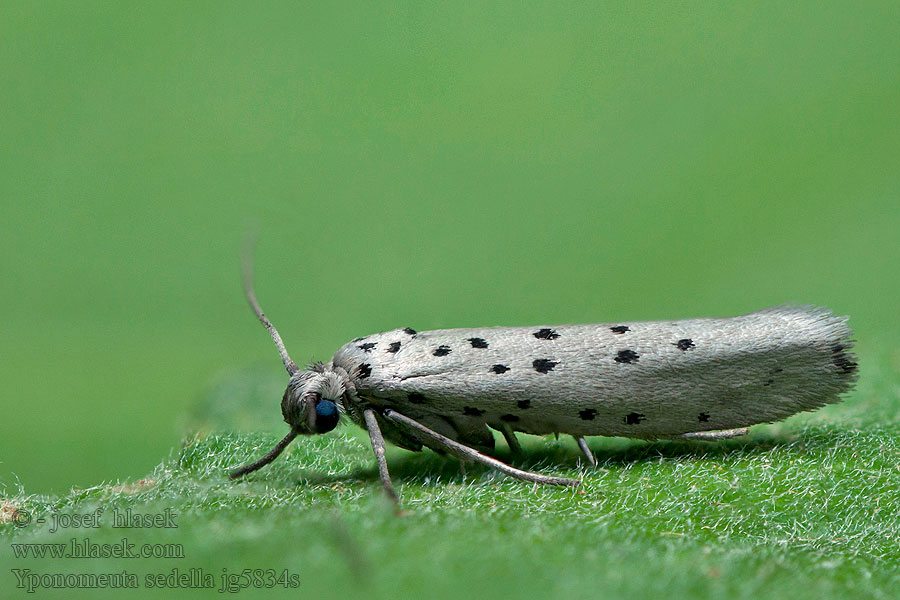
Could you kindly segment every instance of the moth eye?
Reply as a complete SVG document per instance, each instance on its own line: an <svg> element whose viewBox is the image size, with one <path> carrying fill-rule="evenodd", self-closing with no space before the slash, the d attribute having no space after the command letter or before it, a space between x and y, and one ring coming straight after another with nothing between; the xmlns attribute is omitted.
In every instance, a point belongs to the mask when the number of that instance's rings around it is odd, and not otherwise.
<svg viewBox="0 0 900 600"><path fill-rule="evenodd" d="M334 429L339 421L339 412L336 403L327 399L317 398L314 411L315 417L312 424L312 428L315 433L325 433Z"/></svg>

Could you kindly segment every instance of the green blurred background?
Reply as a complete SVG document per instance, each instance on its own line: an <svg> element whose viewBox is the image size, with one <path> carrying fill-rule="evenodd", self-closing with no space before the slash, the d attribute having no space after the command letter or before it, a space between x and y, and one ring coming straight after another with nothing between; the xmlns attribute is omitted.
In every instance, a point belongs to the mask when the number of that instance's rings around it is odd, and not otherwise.
<svg viewBox="0 0 900 600"><path fill-rule="evenodd" d="M852 317L866 378L866 357L879 352L899 362L897 316L900 209L900 10L895 2L865 3L446 3L1 2L0 7L0 283L2 410L0 421L0 479L9 492L51 492L144 475L179 443L193 408L222 380L246 372L262 373L266 395L248 395L271 406L271 420L249 426L281 431L279 358L241 296L238 255L243 232L258 228L257 283L260 300L298 362L326 358L352 337L395 327L431 328L735 315L786 301L821 303Z"/></svg>

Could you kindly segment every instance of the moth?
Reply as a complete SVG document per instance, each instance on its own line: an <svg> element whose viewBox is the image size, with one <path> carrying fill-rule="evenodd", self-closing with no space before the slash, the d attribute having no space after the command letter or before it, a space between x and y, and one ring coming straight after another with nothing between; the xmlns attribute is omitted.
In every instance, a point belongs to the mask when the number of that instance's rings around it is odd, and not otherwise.
<svg viewBox="0 0 900 600"><path fill-rule="evenodd" d="M491 429L500 432L515 455L522 452L515 433L572 435L590 463L596 464L585 436L620 436L650 440L677 439L719 440L746 434L750 425L781 420L796 413L839 401L855 382L858 368L846 317L838 317L825 307L782 305L736 317L666 321L417 331L405 328L357 338L341 347L328 362L319 362L302 371L290 357L276 329L262 311L253 291L251 267L245 263L245 291L250 305L271 336L290 378L280 406L290 431L264 458L230 472L236 479L273 461L296 436L327 433L336 427L342 414L368 431L384 489L390 498L397 501L385 458L385 440L413 452L426 448L487 465L513 477L534 483L573 486L580 481L520 470L490 456L495 442Z"/></svg>

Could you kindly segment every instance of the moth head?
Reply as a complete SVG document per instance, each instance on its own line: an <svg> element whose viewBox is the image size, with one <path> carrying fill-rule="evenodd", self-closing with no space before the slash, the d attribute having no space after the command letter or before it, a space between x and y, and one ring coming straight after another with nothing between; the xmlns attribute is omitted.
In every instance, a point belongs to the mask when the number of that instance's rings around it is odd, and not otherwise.
<svg viewBox="0 0 900 600"><path fill-rule="evenodd" d="M232 471L230 477L235 479L262 467L276 459L297 435L308 435L325 433L335 428L339 420L339 401L345 390L344 381L340 375L321 363L315 364L308 370L302 372L290 357L278 332L263 312L255 296L252 283L252 262L247 248L245 248L243 264L245 292L251 307L259 320L267 330L275 344L290 379L282 400L282 411L284 419L290 426L291 430L272 450L259 460Z"/></svg>
<svg viewBox="0 0 900 600"><path fill-rule="evenodd" d="M326 433L337 427L340 415L339 409L340 399L345 391L343 381L339 375L319 364L313 366L313 370L298 372L291 377L282 399L282 412L285 422L289 424L293 432L300 435L306 435Z"/></svg>
<svg viewBox="0 0 900 600"><path fill-rule="evenodd" d="M230 477L235 479L266 465L274 460L296 436L327 433L336 427L340 418L340 399L344 392L344 381L340 375L319 365L314 365L313 370L303 371L296 370L292 373L281 403L283 417L290 427L290 432L267 454L261 459L232 471Z"/></svg>

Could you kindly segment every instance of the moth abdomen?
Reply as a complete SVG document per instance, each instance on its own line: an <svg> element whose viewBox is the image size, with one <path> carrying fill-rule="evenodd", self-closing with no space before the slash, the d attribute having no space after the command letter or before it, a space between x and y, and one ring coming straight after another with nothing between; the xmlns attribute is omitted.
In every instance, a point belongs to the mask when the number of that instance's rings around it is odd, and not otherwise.
<svg viewBox="0 0 900 600"><path fill-rule="evenodd" d="M853 384L857 367L846 321L821 308L782 306L734 318L528 327L501 327L423 331L412 337L400 330L367 336L364 344L349 343L336 353L333 362L360 376L356 384L359 397L419 416L471 417L493 427L538 434L560 432L578 435L617 435L642 438L666 437L699 431L736 428L776 420L835 401Z"/></svg>

